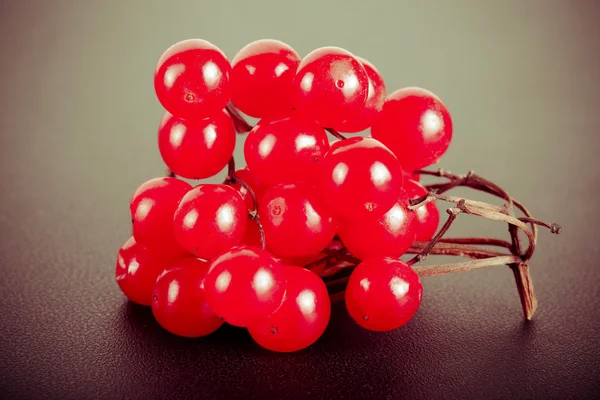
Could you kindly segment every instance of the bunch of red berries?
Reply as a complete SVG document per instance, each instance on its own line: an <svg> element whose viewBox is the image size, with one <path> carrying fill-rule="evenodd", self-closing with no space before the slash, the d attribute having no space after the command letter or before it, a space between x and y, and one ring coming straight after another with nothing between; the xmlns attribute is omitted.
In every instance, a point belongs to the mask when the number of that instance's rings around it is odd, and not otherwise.
<svg viewBox="0 0 600 400"><path fill-rule="evenodd" d="M247 168L232 172L224 184L199 184L195 187L175 177L155 178L141 185L133 195L130 206L134 234L118 252L116 279L122 291L133 302L150 306L159 325L178 336L197 337L212 333L224 322L247 329L259 345L275 351L295 351L309 346L321 336L329 322L331 306L326 285L312 266L334 240L340 240L353 256L364 261L353 270L345 291L346 306L353 319L368 330L383 331L398 328L410 320L419 307L423 290L416 272L399 259L416 240L429 241L438 227L439 213L432 201L412 211L408 200L425 196L428 190L415 181L414 171L436 162L450 145L453 121L440 98L421 88L402 88L387 96L382 76L372 64L338 47L318 48L302 59L290 46L275 40L261 40L248 44L230 62L219 48L204 40L194 39L173 44L160 58L153 77L157 97L167 111L160 124L158 135L159 150L166 164L176 176L189 179L209 178L231 164L236 138L235 108L261 121L248 133L244 146ZM370 128L371 136L344 138L339 132L354 133ZM340 139L330 143L326 130Z"/></svg>

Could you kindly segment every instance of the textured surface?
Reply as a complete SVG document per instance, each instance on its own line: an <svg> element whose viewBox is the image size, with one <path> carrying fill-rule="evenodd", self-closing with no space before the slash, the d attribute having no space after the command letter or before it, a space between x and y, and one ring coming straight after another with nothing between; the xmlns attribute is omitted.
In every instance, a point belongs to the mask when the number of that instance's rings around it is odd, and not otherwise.
<svg viewBox="0 0 600 400"><path fill-rule="evenodd" d="M169 397L276 398L286 395L298 398L587 398L600 391L600 333L598 270L600 248L594 226L599 223L598 192L600 29L597 23L598 3L575 1L441 1L409 4L397 1L346 2L177 2L177 6L143 1L19 2L0 2L0 152L0 294L0 390L2 398L165 398ZM442 165L458 173L472 169L506 187L517 198L528 204L538 217L563 223L564 232L559 238L542 231L532 268L541 308L532 323L524 325L511 272L504 268L424 279L424 301L415 318L403 329L385 334L370 333L354 325L339 303L324 337L308 350L286 356L262 351L242 329L225 328L205 340L187 340L174 337L159 328L148 310L126 303L113 278L116 251L129 234L128 199L138 183L163 172L155 135L162 112L152 92L153 66L163 50L176 41L193 36L212 40L230 57L248 41L271 36L288 42L302 55L319 46L333 44L347 48L377 64L391 89L409 85L422 85L439 94L453 114L456 135ZM505 228L465 216L451 234L506 234Z"/></svg>

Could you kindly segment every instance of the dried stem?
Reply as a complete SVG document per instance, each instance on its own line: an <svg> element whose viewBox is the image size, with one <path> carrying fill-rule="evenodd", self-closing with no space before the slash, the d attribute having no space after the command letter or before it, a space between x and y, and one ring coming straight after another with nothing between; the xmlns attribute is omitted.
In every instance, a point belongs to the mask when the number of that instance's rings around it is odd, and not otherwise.
<svg viewBox="0 0 600 400"><path fill-rule="evenodd" d="M338 139L343 140L347 139L347 138L336 130L332 128L326 128L327 131L333 136Z"/></svg>
<svg viewBox="0 0 600 400"><path fill-rule="evenodd" d="M226 107L226 109L230 115L234 123L235 128L238 133L246 133L251 131L253 127L248 123L233 104L229 103Z"/></svg>

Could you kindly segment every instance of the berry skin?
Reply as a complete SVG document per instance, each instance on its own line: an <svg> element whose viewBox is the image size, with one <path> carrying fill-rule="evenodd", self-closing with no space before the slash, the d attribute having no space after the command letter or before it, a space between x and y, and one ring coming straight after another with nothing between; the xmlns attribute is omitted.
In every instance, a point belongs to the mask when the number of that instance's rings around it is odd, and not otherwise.
<svg viewBox="0 0 600 400"><path fill-rule="evenodd" d="M281 304L286 288L285 274L281 265L268 252L249 246L237 246L215 258L212 262L205 280L205 290L206 298L213 311L231 325L242 327L246 327L255 321L265 318L274 312Z"/></svg>
<svg viewBox="0 0 600 400"><path fill-rule="evenodd" d="M149 306L152 300L152 291L155 283L158 277L165 269L169 262L168 259L157 257L149 252L146 248L137 243L133 237L130 237L118 251L115 276L116 276L116 281L122 291L129 300L140 305Z"/></svg>
<svg viewBox="0 0 600 400"><path fill-rule="evenodd" d="M299 55L288 45L278 40L262 39L253 42L247 45L238 52L231 63L232 67L231 79L232 87L232 101L235 106L247 115L257 118L288 113L292 108L293 79L300 61Z"/></svg>
<svg viewBox="0 0 600 400"><path fill-rule="evenodd" d="M236 138L236 132L230 116L226 111L222 110L204 119L186 120L175 117L167 112L164 116L160 124L158 136L158 144L161 155L165 163L171 171L180 176L191 179L202 179L210 177L216 174L226 166L234 151Z"/></svg>
<svg viewBox="0 0 600 400"><path fill-rule="evenodd" d="M251 336L259 345L269 350L280 352L293 352L306 348L315 342L324 332L329 322L331 310L330 301L326 286L320 277L314 273L303 268L295 266L283 267L288 282L284 299L279 309L268 317L253 324L248 328Z"/></svg>
<svg viewBox="0 0 600 400"><path fill-rule="evenodd" d="M293 115L283 118L268 120L263 120L249 133L244 146L244 154L249 168L264 185L273 185L281 183L295 183L301 181L313 182L319 173L322 161L329 148L328 138L323 128L314 122L294 113Z"/></svg>
<svg viewBox="0 0 600 400"><path fill-rule="evenodd" d="M356 219L369 216L373 217L387 212L398 198L402 187L403 175L400 164L396 158L384 145L372 138L354 137L334 143L324 160L319 182L321 193L331 209L343 217Z"/></svg>
<svg viewBox="0 0 600 400"><path fill-rule="evenodd" d="M416 228L416 241L430 241L436 232L439 224L440 216L439 211L434 201L432 201L414 210L416 218L415 224ZM413 180L407 179L404 183L404 189L408 195L409 199L416 199L428 194L427 189Z"/></svg>
<svg viewBox="0 0 600 400"><path fill-rule="evenodd" d="M398 257L404 254L414 242L418 226L415 212L408 209L408 195L402 190L395 204L384 214L373 218L351 219L344 219L340 221L338 232L343 243L353 255L363 260L376 256Z"/></svg>
<svg viewBox="0 0 600 400"><path fill-rule="evenodd" d="M292 185L278 185L270 187L265 193L259 206L259 214L265 233L266 244L271 251L283 257L291 257L308 256L319 252L330 243L336 233L336 225L332 213L316 191L309 184L301 184Z"/></svg>
<svg viewBox="0 0 600 400"><path fill-rule="evenodd" d="M245 183L251 188L254 193L258 202L260 202L260 199L266 188L265 186L261 184L256 176L248 167L235 171L237 177ZM249 211L254 211L254 204L250 192L242 185L236 182L229 185L239 192L243 199Z"/></svg>
<svg viewBox="0 0 600 400"><path fill-rule="evenodd" d="M407 264L401 261L383 257L375 257L360 263L351 274L345 293L345 300L347 309L351 317L362 327L374 331L387 331L399 328L408 322L414 315L418 309L422 298L422 286L418 276Z"/></svg>
<svg viewBox="0 0 600 400"><path fill-rule="evenodd" d="M449 147L452 137L452 121L449 113L443 102L434 94L424 89L411 87L397 90L388 96L378 117L371 127L372 136L387 146L398 158L404 168L408 171L413 171L435 163L445 152Z"/></svg>
<svg viewBox="0 0 600 400"><path fill-rule="evenodd" d="M201 39L188 39L175 44L165 51L157 63L154 78L154 84L157 97L165 109L175 116L186 119L200 119L218 112L224 108L230 100L231 93L230 80L231 67L226 57L220 49L209 42Z"/></svg>
<svg viewBox="0 0 600 400"><path fill-rule="evenodd" d="M206 301L204 290L204 282L208 269L208 263L192 257L188 257L177 262L171 263L169 269L164 271L158 278L154 287L152 298L152 311L157 322L165 329L175 335L192 338L205 336L215 331L222 325L223 321L211 310Z"/></svg>
<svg viewBox="0 0 600 400"><path fill-rule="evenodd" d="M210 259L230 248L240 243L246 229L247 217L247 209L239 193L234 189L225 185L201 184L192 189L185 195L175 213L173 221L173 227L176 239L187 250L199 258Z"/></svg>
<svg viewBox="0 0 600 400"><path fill-rule="evenodd" d="M365 106L362 111L353 118L346 121L339 127L340 132L355 133L368 129L377 117L382 108L386 95L386 89L384 81L381 75L374 65L364 59L357 57L366 71L368 79L368 93Z"/></svg>
<svg viewBox="0 0 600 400"><path fill-rule="evenodd" d="M154 253L161 255L182 255L186 253L176 240L172 228L172 222L175 211L185 194L191 190L191 185L179 179L166 177L152 179L142 184L134 193L130 202L130 210L133 227L133 235L140 244L148 248Z"/></svg>
<svg viewBox="0 0 600 400"><path fill-rule="evenodd" d="M294 81L294 104L295 108L308 114L324 127L338 129L361 113L366 103L368 92L368 78L364 67L351 53L343 49L335 47L322 47L311 52L300 62Z"/></svg>

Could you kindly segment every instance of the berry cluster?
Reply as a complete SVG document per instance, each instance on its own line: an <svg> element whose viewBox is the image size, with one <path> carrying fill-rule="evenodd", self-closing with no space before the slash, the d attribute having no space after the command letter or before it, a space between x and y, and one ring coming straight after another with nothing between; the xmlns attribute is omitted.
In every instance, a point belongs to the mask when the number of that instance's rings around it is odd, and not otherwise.
<svg viewBox="0 0 600 400"><path fill-rule="evenodd" d="M291 47L277 40L260 40L246 45L230 62L219 48L204 40L194 39L173 44L160 58L153 77L157 98L167 111L158 128L159 151L174 176L151 179L137 188L130 202L133 235L118 252L116 279L124 294L135 303L150 306L158 323L173 334L195 338L215 331L224 322L247 329L258 344L273 351L297 351L315 342L327 327L331 310L329 292L319 273L319 258L329 250L332 243L341 241L355 259L364 260L352 271L345 293L347 311L358 324L373 331L388 331L404 325L418 310L423 290L415 270L399 259L415 241L429 241L437 230L440 215L433 201L412 210L409 201L428 195L414 171L436 162L448 148L452 135L452 120L443 102L431 92L418 88L404 88L387 95L383 77L371 63L338 47L322 47L301 58ZM236 140L237 110L260 120L245 138L244 151L247 168L235 171L232 157ZM224 184L199 184L194 187L178 177L196 180L213 176L229 164L230 175ZM353 134L370 128L370 136L344 137L340 132ZM330 142L327 131L339 140Z"/></svg>

